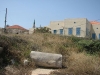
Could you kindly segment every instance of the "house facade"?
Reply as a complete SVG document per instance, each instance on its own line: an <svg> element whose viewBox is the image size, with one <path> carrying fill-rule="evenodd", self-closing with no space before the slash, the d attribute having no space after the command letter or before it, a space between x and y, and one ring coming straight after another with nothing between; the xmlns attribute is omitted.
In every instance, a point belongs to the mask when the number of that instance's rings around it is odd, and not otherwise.
<svg viewBox="0 0 100 75"><path fill-rule="evenodd" d="M35 28L30 28L29 30L29 34L33 34L35 32Z"/></svg>
<svg viewBox="0 0 100 75"><path fill-rule="evenodd" d="M51 24L47 27L50 28L51 33L56 34L63 34L64 21L53 21L49 23Z"/></svg>
<svg viewBox="0 0 100 75"><path fill-rule="evenodd" d="M78 37L83 37L96 39L100 39L100 23L99 22L95 22L95 21L90 22L85 18L78 18L74 19L66 19L62 21L52 21L51 20L50 25L46 26L51 29L50 31L54 34L58 34L62 35L73 36L71 35Z"/></svg>
<svg viewBox="0 0 100 75"><path fill-rule="evenodd" d="M18 25L12 25L14 26L10 26L6 27L8 33L20 34L23 33L28 33L28 30Z"/></svg>
<svg viewBox="0 0 100 75"><path fill-rule="evenodd" d="M89 22L92 24L91 31L92 35L90 36L94 39L100 39L100 22L93 21Z"/></svg>

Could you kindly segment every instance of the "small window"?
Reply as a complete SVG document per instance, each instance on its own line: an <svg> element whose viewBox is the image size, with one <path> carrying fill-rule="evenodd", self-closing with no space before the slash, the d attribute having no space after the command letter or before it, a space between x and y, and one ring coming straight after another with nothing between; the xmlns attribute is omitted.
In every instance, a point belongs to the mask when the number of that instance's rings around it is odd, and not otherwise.
<svg viewBox="0 0 100 75"><path fill-rule="evenodd" d="M72 28L68 28L68 35L72 35L72 31L73 29Z"/></svg>
<svg viewBox="0 0 100 75"><path fill-rule="evenodd" d="M62 36L63 33L63 29L60 29L60 33Z"/></svg>
<svg viewBox="0 0 100 75"><path fill-rule="evenodd" d="M76 23L75 21L74 24Z"/></svg>
<svg viewBox="0 0 100 75"><path fill-rule="evenodd" d="M99 34L99 41L100 39L100 32Z"/></svg>
<svg viewBox="0 0 100 75"><path fill-rule="evenodd" d="M81 28L79 27L77 28L76 29L76 35L80 35L80 32Z"/></svg>
<svg viewBox="0 0 100 75"><path fill-rule="evenodd" d="M54 30L54 34L58 33L57 32L57 30Z"/></svg>
<svg viewBox="0 0 100 75"><path fill-rule="evenodd" d="M94 33L92 33L92 38L95 39L96 38L96 34Z"/></svg>

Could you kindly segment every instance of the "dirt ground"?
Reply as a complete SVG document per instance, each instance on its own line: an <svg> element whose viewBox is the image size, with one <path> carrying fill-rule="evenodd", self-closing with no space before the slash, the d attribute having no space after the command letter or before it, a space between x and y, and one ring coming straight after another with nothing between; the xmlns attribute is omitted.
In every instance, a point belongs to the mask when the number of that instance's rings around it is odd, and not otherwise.
<svg viewBox="0 0 100 75"><path fill-rule="evenodd" d="M47 75L51 73L49 72L56 71L55 69L45 69L39 68L35 70L33 70L31 75Z"/></svg>

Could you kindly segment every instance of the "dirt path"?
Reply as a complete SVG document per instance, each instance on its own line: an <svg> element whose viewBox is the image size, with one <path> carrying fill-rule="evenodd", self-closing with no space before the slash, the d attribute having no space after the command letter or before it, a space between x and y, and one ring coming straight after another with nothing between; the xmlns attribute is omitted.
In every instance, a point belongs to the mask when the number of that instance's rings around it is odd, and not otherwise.
<svg viewBox="0 0 100 75"><path fill-rule="evenodd" d="M31 75L47 75L51 73L49 72L56 71L55 69L45 69L39 68L35 70L33 70Z"/></svg>

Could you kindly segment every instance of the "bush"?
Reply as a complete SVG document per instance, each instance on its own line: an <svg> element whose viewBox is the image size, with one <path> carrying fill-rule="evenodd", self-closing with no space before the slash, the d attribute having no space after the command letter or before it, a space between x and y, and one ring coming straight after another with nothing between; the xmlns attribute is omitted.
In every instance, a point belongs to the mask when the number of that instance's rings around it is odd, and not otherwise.
<svg viewBox="0 0 100 75"><path fill-rule="evenodd" d="M34 31L36 32L43 33L51 33L49 30L51 29L44 27L40 27L42 28L38 28Z"/></svg>
<svg viewBox="0 0 100 75"><path fill-rule="evenodd" d="M83 39L83 38L72 36L68 38L73 41L75 43L76 43L81 40Z"/></svg>
<svg viewBox="0 0 100 75"><path fill-rule="evenodd" d="M82 52L84 50L88 53L93 54L97 52L100 52L100 40L81 40L80 42L79 40L77 47L78 45L78 49L79 47Z"/></svg>
<svg viewBox="0 0 100 75"><path fill-rule="evenodd" d="M81 50L79 51L83 51L85 49L89 50L88 49L88 47L94 42L91 40L80 40L77 45L77 47Z"/></svg>

